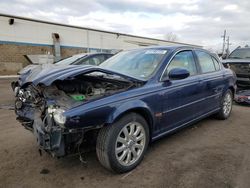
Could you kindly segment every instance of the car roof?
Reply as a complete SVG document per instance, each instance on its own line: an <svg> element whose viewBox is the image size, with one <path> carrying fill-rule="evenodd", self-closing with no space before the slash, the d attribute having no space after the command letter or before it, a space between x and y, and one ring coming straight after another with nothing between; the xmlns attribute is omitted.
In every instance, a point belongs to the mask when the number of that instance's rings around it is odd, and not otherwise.
<svg viewBox="0 0 250 188"><path fill-rule="evenodd" d="M195 46L180 45L174 45L170 46L147 46L149 47L139 48L142 49L163 49L170 50L173 51L171 50L183 49L181 48L188 49L199 49L203 50L203 48L193 47Z"/></svg>
<svg viewBox="0 0 250 188"><path fill-rule="evenodd" d="M88 53L83 53L75 54L72 56L77 56L81 57L79 56L92 55L96 55L101 54L99 55L105 54L103 55L107 54L110 55L111 54L112 56L112 53L100 52L91 52L93 53L90 52Z"/></svg>

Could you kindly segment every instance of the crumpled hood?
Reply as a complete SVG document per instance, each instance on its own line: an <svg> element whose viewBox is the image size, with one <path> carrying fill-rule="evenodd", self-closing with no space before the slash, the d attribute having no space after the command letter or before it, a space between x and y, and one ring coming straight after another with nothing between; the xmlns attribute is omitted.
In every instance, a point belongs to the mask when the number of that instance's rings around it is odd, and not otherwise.
<svg viewBox="0 0 250 188"><path fill-rule="evenodd" d="M47 85L47 86L51 84L55 81L58 80L62 80L82 74L94 72L96 71L119 76L131 81L144 81L128 76L129 75L124 75L117 72L111 71L113 70L104 69L98 66L86 65L82 66L74 65L62 66L50 64L42 64L44 65L39 65L21 75L19 79L19 83L21 87L29 83L31 83L36 86L36 85L41 84Z"/></svg>
<svg viewBox="0 0 250 188"><path fill-rule="evenodd" d="M38 66L40 66L36 64L32 64L30 65L29 65L25 67L17 73L20 75L25 74L31 70L32 70Z"/></svg>
<svg viewBox="0 0 250 188"><path fill-rule="evenodd" d="M221 61L223 62L221 63L230 63L228 64L233 63L246 63L246 64L250 63L250 59L226 59Z"/></svg>

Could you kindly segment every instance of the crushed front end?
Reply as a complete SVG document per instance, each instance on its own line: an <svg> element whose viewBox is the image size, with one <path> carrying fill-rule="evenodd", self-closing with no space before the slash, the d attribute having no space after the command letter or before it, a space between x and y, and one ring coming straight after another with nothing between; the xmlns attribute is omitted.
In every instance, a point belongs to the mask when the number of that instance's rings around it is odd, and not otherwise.
<svg viewBox="0 0 250 188"><path fill-rule="evenodd" d="M65 122L65 118L63 114L69 104L65 104L64 106L59 106L58 102L59 98L63 97L60 91L54 93L54 98L49 98L45 95L50 95L57 90L52 91L53 89L34 87L30 84L27 88L18 90L15 103L15 111L17 116L17 120L27 129L33 132L36 137L37 142L40 148L41 149L48 152L54 156L60 157L66 155L65 144L65 135L67 135L67 132L63 125Z"/></svg>
<svg viewBox="0 0 250 188"><path fill-rule="evenodd" d="M100 74L99 72L96 74L91 73L87 74L83 74L64 80L55 80L50 85L27 83L21 86L13 84L13 89L16 94L15 109L18 121L27 129L33 132L36 137L37 142L41 150L43 150L49 153L53 156L60 157L71 154L77 154L86 149L90 150L84 146L94 146L96 139L96 135L103 124L99 124L97 119L91 119L92 124L88 125L81 122L77 122L77 126L73 128L69 128L65 114L72 109L85 104L135 87L139 87L134 82L128 81L116 76L112 76L105 74Z"/></svg>

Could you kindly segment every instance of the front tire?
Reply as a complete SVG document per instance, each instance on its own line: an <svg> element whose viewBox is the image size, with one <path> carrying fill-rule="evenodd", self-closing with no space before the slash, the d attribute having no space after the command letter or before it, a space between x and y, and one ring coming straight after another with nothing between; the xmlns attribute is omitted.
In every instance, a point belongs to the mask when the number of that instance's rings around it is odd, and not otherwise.
<svg viewBox="0 0 250 188"><path fill-rule="evenodd" d="M138 114L134 113L129 113L121 118L113 124L102 128L99 133L97 139L96 153L100 163L106 168L110 170L114 171L118 173L122 173L130 171L136 167L142 160L147 149L149 141L149 132L148 125L144 118Z"/></svg>
<svg viewBox="0 0 250 188"><path fill-rule="evenodd" d="M221 108L219 112L217 114L217 118L223 120L227 119L230 115L232 110L233 99L233 95L231 90L229 88L224 95L221 102Z"/></svg>

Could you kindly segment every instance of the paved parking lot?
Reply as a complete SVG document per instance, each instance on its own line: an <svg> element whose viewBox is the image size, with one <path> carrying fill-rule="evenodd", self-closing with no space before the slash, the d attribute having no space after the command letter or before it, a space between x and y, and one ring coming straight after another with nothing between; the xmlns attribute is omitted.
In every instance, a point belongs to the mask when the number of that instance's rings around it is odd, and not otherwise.
<svg viewBox="0 0 250 188"><path fill-rule="evenodd" d="M246 188L250 187L250 107L244 106L234 105L231 117L225 121L220 121L213 118L208 118L198 123L175 134L162 139L152 144L151 145L141 165L131 172L126 174L117 175L105 170L98 162L94 151L86 154L87 164L82 164L77 157L70 157L62 159L55 159L46 154L39 155L34 137L31 133L23 128L15 119L15 115L13 110L8 109L13 102L13 96L9 86L10 80L6 79L1 79L0 85L0 124L0 187L105 187L185 187L232 188L230 187Z"/></svg>

